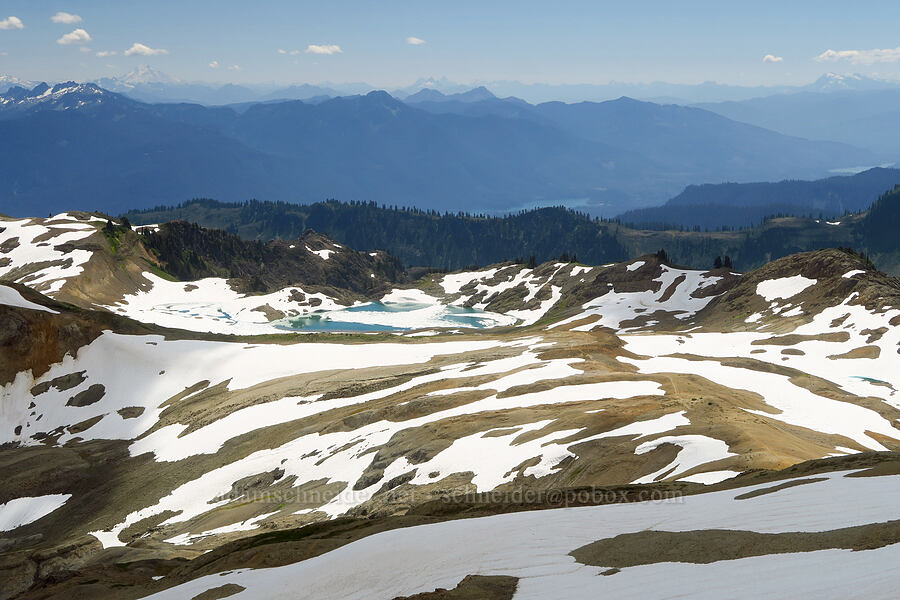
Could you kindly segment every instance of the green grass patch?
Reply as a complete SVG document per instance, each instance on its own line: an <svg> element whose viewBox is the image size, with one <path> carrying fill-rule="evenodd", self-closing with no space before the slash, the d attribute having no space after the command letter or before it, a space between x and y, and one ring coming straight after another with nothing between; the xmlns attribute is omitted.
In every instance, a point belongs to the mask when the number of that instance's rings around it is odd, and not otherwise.
<svg viewBox="0 0 900 600"><path fill-rule="evenodd" d="M148 267L151 272L160 277L169 281L175 282L180 281L176 277L170 274L161 268L153 264L149 264Z"/></svg>

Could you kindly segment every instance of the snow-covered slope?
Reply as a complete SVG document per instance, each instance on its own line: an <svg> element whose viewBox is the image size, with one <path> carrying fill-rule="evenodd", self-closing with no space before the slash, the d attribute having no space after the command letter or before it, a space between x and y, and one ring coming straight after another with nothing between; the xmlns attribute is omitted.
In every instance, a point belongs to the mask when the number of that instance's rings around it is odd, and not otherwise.
<svg viewBox="0 0 900 600"><path fill-rule="evenodd" d="M97 107L104 104L111 104L128 105L130 101L117 94L112 93L90 83L65 82L51 86L45 83L41 83L30 89L17 86L8 89L0 95L0 119L29 112L36 109L62 111Z"/></svg>
<svg viewBox="0 0 900 600"><path fill-rule="evenodd" d="M85 556L193 557L263 531L291 529L341 516L392 519L455 495L529 493L585 487L651 484L676 490L719 484L753 469L781 469L803 461L870 451L900 451L900 371L894 368L900 349L900 285L844 251L821 251L778 261L746 275L685 270L648 256L620 264L590 267L571 263L507 264L372 287L371 296L302 283L260 293L239 292L225 277L176 282L162 277L134 234L87 215L72 214L43 219L1 221L0 275L46 294L0 283L0 442L3 446L0 521L14 523L4 543L23 552L35 545L61 547L77 538ZM302 252L299 264L336 265L348 260L368 279L370 256L322 240L308 248L282 241L277 253ZM465 575L485 572L463 563L377 590L396 595L456 585ZM547 582L582 590L632 577L595 578L596 568L579 567L565 580L568 549L555 547ZM311 316L360 324L352 334L287 335L277 326ZM561 528L583 529L584 543L655 524L648 508L649 521L629 520L615 531L557 519ZM512 552L509 573L517 578L537 567L537 556ZM25 499L66 497L22 519L8 507L50 504ZM700 510L689 528L717 527L718 520ZM727 518L749 518L733 505L718 499ZM339 580L323 580L322 594L338 593ZM251 573L234 581L249 589L260 581ZM40 461L41 471L13 467L19 461ZM460 312L483 323L446 321ZM289 583L295 571L270 576ZM74 300L78 308L47 299Z"/></svg>
<svg viewBox="0 0 900 600"><path fill-rule="evenodd" d="M68 279L78 276L92 255L90 250L72 248L74 242L82 241L98 232L97 223L104 224L105 220L82 214L63 213L46 219L8 219L0 217L0 279L25 284L38 291L49 294L57 293Z"/></svg>
<svg viewBox="0 0 900 600"><path fill-rule="evenodd" d="M387 599L454 587L468 575L516 577L515 600L554 598L790 598L809 597L839 599L851 597L890 598L895 595L900 548L896 534L854 552L854 528L871 527L900 517L893 495L900 483L900 476L851 478L853 471L831 473L815 478L787 480L778 486L766 484L713 493L644 502L516 513L400 529L372 536L309 560L270 569L243 569L213 574L150 596L154 600L186 598L229 584L243 589L241 596L293 599L299 586L311 597L353 599ZM791 539L844 529L836 538L801 550L735 548L751 531ZM665 554L679 555L678 549L626 548L631 536L652 547L654 534L661 540L691 544L691 549L682 548L678 560L667 559ZM617 548L583 562L590 553L578 550L600 542ZM630 551L636 565L623 566Z"/></svg>

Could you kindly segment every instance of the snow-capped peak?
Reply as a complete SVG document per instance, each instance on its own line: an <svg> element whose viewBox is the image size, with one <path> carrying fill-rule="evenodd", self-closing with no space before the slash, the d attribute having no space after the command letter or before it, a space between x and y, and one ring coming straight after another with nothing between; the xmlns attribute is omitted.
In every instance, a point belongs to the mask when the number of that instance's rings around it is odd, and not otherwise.
<svg viewBox="0 0 900 600"><path fill-rule="evenodd" d="M8 75L0 75L0 92L4 92L10 88L16 86L31 88L36 84L34 82L23 80L17 77Z"/></svg>
<svg viewBox="0 0 900 600"><path fill-rule="evenodd" d="M125 83L133 85L139 84L158 83L177 83L179 80L166 74L156 70L147 65L141 65L130 72L118 78L121 83Z"/></svg>
<svg viewBox="0 0 900 600"><path fill-rule="evenodd" d="M830 72L822 75L818 80L806 87L815 91L825 92L834 91L848 91L869 90L893 88L900 86L900 82L866 76L858 73L842 74Z"/></svg>
<svg viewBox="0 0 900 600"><path fill-rule="evenodd" d="M40 105L56 110L65 110L99 104L112 94L92 83L80 83L69 81L51 86L46 83L41 83L35 86L30 90L19 86L13 87L0 96L0 108L9 110L20 109L27 109Z"/></svg>

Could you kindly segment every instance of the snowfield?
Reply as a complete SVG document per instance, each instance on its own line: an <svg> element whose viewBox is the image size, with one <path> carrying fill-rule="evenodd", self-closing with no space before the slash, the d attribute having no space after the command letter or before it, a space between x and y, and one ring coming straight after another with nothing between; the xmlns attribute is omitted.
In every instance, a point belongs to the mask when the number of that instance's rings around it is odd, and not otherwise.
<svg viewBox="0 0 900 600"><path fill-rule="evenodd" d="M14 381L0 389L4 427L0 434L0 442L40 443L30 437L37 431L49 431L98 416L103 417L97 424L77 435L82 439L135 439L156 423L165 401L198 382L209 381L213 385L226 382L229 389L244 389L263 382L294 374L367 367L423 363L440 354L454 354L519 344L528 342L471 341L443 342L424 344L307 344L249 346L237 343L186 340L168 341L160 336L130 336L106 332L89 345L82 348L74 358L69 355L36 380L27 372L20 372ZM62 391L54 387L34 397L29 390L36 384L51 381L57 377L84 371L84 380L75 387ZM104 386L104 396L89 406L68 406L67 399L95 384ZM142 406L145 410L138 418L125 419L116 412L128 406ZM31 397L36 406L32 408L17 400ZM58 442L63 443L76 436L65 433ZM22 434L15 434L13 428L22 425ZM128 370L119 368L120 363L129 365ZM236 428L245 431L240 423Z"/></svg>
<svg viewBox="0 0 900 600"><path fill-rule="evenodd" d="M380 310L376 305L369 311L362 302L349 309L324 293L309 293L299 286L291 286L269 294L247 295L236 292L222 278L207 278L188 283L167 281L151 273L144 273L152 288L129 295L109 309L134 319L163 326L195 331L241 335L254 335L288 331L302 333L304 329L293 329L290 319L313 315L319 322L355 326L402 330L435 327L493 327L514 325L525 316L480 312L458 314L437 299L417 289L398 289L385 294L380 302L395 310ZM270 320L262 307L284 313L287 318ZM307 298L301 303L295 300L299 293ZM314 307L310 300L318 301Z"/></svg>
<svg viewBox="0 0 900 600"><path fill-rule="evenodd" d="M696 291L714 284L721 278L699 271L676 269L663 265L661 275L651 281L659 284L657 291L650 290L638 292L615 292L613 284L609 284L610 291L582 305L584 311L576 315L552 324L550 328L560 327L588 318L594 318L589 323L572 327L572 331L588 331L599 326L625 331L630 328L621 328L621 323L643 316L649 316L659 311L671 313L680 319L686 319L694 315L711 301L714 296L698 297L694 295ZM632 269L638 262L627 266L629 271L637 269Z"/></svg>
<svg viewBox="0 0 900 600"><path fill-rule="evenodd" d="M36 331L62 332L72 346L28 370L9 369L0 391L0 443L11 452L43 452L51 460L83 459L98 489L87 495L77 487L42 487L14 472L16 496L0 507L0 530L29 529L90 513L71 530L95 536L104 547L158 548L187 559L254 532L290 529L343 516L389 518L456 494L657 483L674 488L717 484L749 470L779 469L811 459L900 448L900 306L872 295L891 294L891 283L859 268L859 261L828 255L842 265L836 273L806 278L787 260L769 278L668 267L652 256L599 268L551 261L535 268L509 263L472 272L432 274L403 289L375 281L367 294L295 284L261 296L238 293L221 277L178 283L132 267L124 296L109 295L102 307L85 298L78 312L59 302L51 309L7 286L0 286L0 301ZM847 597L862 591L879 598L898 577L897 546L857 552L831 550L694 563L652 563L597 577L608 568L577 563L568 553L591 542L631 532L742 529L761 532L819 531L898 518L896 492L900 475L850 479L838 472L821 481L738 501L734 490L667 501L515 513L384 532L295 565L211 575L158 594L156 598L190 598L229 582L248 588L234 597L295 597L298 591L321 598L390 598L454 586L469 573L520 577L516 597ZM90 287L65 283L93 278L99 261L83 269L92 252L68 246L97 233L104 220L64 214L49 220L3 220L3 274L67 303ZM147 486L95 477L110 460L120 461ZM340 265L350 250L335 245L313 252L315 269ZM172 331L150 328L82 309L92 306ZM304 323L329 335L262 335L295 330ZM27 327L9 328L11 338L28 352ZM814 572L819 564L832 569L796 584L796 575ZM121 496L107 507L94 499ZM90 343L67 334L84 330ZM353 272L369 281L369 269Z"/></svg>
<svg viewBox="0 0 900 600"><path fill-rule="evenodd" d="M714 333L694 333L679 335L625 335L626 348L637 354L652 357L663 357L677 353L691 353L699 356L717 358L739 357L783 365L833 382L848 392L862 397L874 395L895 408L900 408L900 372L897 368L897 352L900 347L900 330L890 323L900 316L900 309L890 309L880 313L869 312L864 306L850 304L852 295L843 302L820 312L807 323L795 328L790 334L813 337L825 334L847 334L847 341L800 340L789 346L799 354L783 354L781 345L764 343L774 334L748 332ZM743 378L749 387L775 402L790 402L789 398L778 399L779 394L800 395L823 405L833 402L819 396L807 397L803 389L786 382L786 378L742 369L731 369L712 363L669 358L662 362L658 360L632 362L644 372L656 372L667 369L677 372L708 373L719 368L714 380L730 385ZM857 348L868 346L878 347L878 358L838 358ZM868 341L875 330L885 331L878 340Z"/></svg>
<svg viewBox="0 0 900 600"><path fill-rule="evenodd" d="M9 260L5 266L0 266L0 279L13 272L24 269L27 273L16 277L15 281L26 285L51 296L60 289L68 279L78 276L82 272L83 266L93 255L92 251L60 248L65 244L80 241L98 232L98 227L90 223L106 221L94 218L88 221L78 220L65 212L47 219L28 219L10 220L0 217L0 244L13 246L2 251L2 257Z"/></svg>
<svg viewBox="0 0 900 600"><path fill-rule="evenodd" d="M775 533L801 531L816 532L885 521L900 517L895 495L900 476L849 478L842 472L825 475L825 480L743 500L734 497L772 484L659 501L515 513L406 528L374 535L305 561L272 569L240 570L210 575L150 596L154 600L185 599L230 582L247 589L234 597L295 598L299 586L308 597L377 600L454 587L468 574L518 576L515 600L558 598L745 598L893 598L900 573L900 548L896 545L865 551L834 550L761 556L703 564L663 563L625 568L611 576L598 576L609 567L581 565L568 553L594 541L643 530L678 531L717 529Z"/></svg>

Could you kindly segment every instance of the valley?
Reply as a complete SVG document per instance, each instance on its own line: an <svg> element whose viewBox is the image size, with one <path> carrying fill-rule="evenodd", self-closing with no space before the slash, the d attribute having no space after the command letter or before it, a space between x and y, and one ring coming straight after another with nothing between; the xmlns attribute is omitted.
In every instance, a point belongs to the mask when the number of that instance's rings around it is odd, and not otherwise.
<svg viewBox="0 0 900 600"><path fill-rule="evenodd" d="M0 138L19 140L15 147L0 147L0 176L6 213L28 217L38 205L42 213L69 210L64 198L90 198L93 205L79 207L113 214L186 198L213 197L233 203L253 199L307 203L329 198L415 205L423 209L501 212L536 203L544 204L585 197L591 214L611 216L632 208L662 203L689 184L822 177L834 168L890 161L890 156L855 146L792 137L736 121L702 109L637 101L626 97L603 102L529 104L519 99L499 99L490 94L462 103L458 110L445 110L459 102L404 102L381 90L317 100L289 100L221 106L179 103L148 104L90 83L67 82L51 85L44 83L29 89L15 85L0 95Z"/></svg>
<svg viewBox="0 0 900 600"><path fill-rule="evenodd" d="M900 352L900 284L851 252L833 249L790 255L748 272L683 268L654 253L598 266L557 260L533 265L509 262L451 273L402 271L385 251L354 250L319 233L263 244L180 223L136 225L90 213L68 212L50 218L0 219L0 292L2 412L0 460L6 483L0 502L4 597L41 598L64 594L127 598L203 597L265 587L288 598L297 582L311 580L326 597L398 597L457 587L470 574L464 589L516 579L516 597L533 597L561 587L580 594L629 589L641 569L699 569L695 577L714 579L743 561L771 570L771 549L733 561L698 559L698 566L644 566L578 549L652 526L663 531L750 530L762 533L841 530L801 552L830 552L854 586L865 580L876 591L891 582L890 543L858 542L857 529L897 517L886 490L895 484L900 438L900 381L894 368ZM471 526L493 540L476 551L433 554L419 537L437 535L451 546L472 538ZM344 561L364 561L406 574L395 578L338 577ZM353 329L283 326L284 319L355 323ZM848 493L867 499L849 514L834 509ZM805 477L789 490L755 496L776 483ZM759 511L783 515L766 525L748 520ZM811 566L803 553L786 555L798 571ZM517 531L533 531L534 545L517 542ZM379 553L382 543L411 551ZM446 321L463 313L479 321Z"/></svg>

